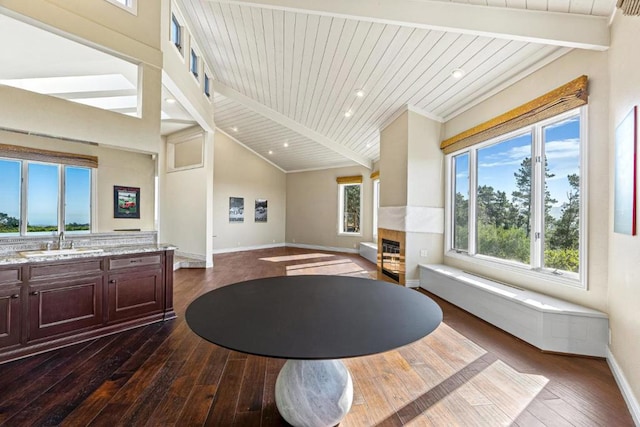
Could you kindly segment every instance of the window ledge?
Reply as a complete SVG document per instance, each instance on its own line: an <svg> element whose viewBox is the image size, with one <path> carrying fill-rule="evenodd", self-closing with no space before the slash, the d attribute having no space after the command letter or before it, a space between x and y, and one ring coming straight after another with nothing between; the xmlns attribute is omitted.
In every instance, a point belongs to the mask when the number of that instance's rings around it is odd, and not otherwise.
<svg viewBox="0 0 640 427"><path fill-rule="evenodd" d="M360 233L344 232L338 232L338 236L345 236L356 237L360 237L364 234Z"/></svg>
<svg viewBox="0 0 640 427"><path fill-rule="evenodd" d="M508 271L516 273L528 278L536 280L543 283L558 285L568 286L578 290L587 291L586 283L582 283L579 278L575 278L566 276L558 276L546 271L537 271L514 262L479 256L472 256L465 253L461 253L451 250L445 253L445 257L452 258L478 265L503 271Z"/></svg>

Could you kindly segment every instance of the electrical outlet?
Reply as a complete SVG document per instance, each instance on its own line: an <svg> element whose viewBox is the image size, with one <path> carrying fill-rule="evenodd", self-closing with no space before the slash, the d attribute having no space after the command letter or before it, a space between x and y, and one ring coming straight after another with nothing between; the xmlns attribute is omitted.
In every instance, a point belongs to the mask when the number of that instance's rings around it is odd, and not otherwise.
<svg viewBox="0 0 640 427"><path fill-rule="evenodd" d="M273 238L272 243L276 243L276 240L274 239Z"/></svg>
<svg viewBox="0 0 640 427"><path fill-rule="evenodd" d="M423 257L427 257L428 255L428 250L426 249L421 249L420 252L420 256Z"/></svg>

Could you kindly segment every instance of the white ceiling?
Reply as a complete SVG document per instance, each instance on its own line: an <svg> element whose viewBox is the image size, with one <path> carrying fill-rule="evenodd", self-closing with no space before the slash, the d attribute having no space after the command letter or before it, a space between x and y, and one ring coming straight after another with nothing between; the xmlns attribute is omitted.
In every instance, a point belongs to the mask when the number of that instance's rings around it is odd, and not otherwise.
<svg viewBox="0 0 640 427"><path fill-rule="evenodd" d="M616 0L323 0L220 0L179 0L179 8L215 77L215 119L217 127L286 171L300 170L359 163L368 166L379 157L379 130L408 106L436 120L445 121L575 48L607 49L602 34L608 37L607 18L613 11ZM450 74L456 67L465 70L465 76L456 81ZM296 141L285 150L283 144L287 140ZM354 93L362 88L366 94L360 98ZM345 111L352 111L351 117L345 118Z"/></svg>

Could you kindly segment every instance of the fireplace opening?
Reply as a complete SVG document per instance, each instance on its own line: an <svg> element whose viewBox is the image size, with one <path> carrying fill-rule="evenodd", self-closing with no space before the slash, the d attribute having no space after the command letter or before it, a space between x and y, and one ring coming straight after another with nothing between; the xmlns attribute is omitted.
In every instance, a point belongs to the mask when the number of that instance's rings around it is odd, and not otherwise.
<svg viewBox="0 0 640 427"><path fill-rule="evenodd" d="M382 238L381 273L397 282L400 280L400 242L399 242Z"/></svg>

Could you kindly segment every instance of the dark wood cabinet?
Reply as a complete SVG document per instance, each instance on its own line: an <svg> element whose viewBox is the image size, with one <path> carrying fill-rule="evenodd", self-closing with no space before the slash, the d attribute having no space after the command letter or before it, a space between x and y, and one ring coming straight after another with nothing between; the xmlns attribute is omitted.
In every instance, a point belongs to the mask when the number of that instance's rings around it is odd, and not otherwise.
<svg viewBox="0 0 640 427"><path fill-rule="evenodd" d="M103 276L95 276L50 283L43 285L29 286L28 296L29 304L29 316L28 341L36 340L73 332L73 333L91 328L99 327L103 322Z"/></svg>
<svg viewBox="0 0 640 427"><path fill-rule="evenodd" d="M23 301L22 288L22 267L11 266L0 268L0 348L5 348L15 346L20 343L22 329L21 325Z"/></svg>
<svg viewBox="0 0 640 427"><path fill-rule="evenodd" d="M102 336L133 327L175 318L173 307L173 250L160 250L153 252L124 255L81 258L43 262L29 262L24 264L0 266L0 363L35 353Z"/></svg>
<svg viewBox="0 0 640 427"><path fill-rule="evenodd" d="M110 274L108 282L108 322L119 321L156 313L162 313L164 306L164 288L161 269L155 269L121 273L117 274Z"/></svg>

